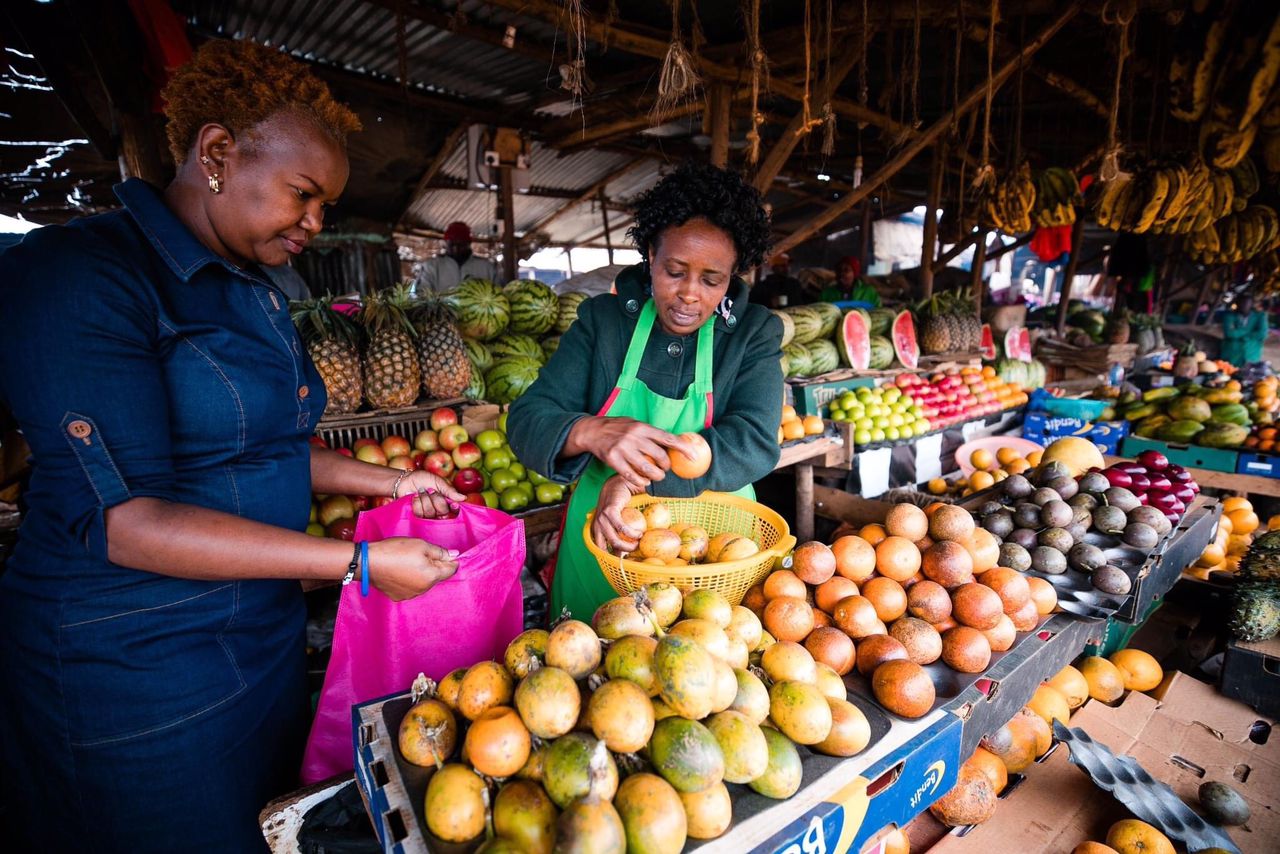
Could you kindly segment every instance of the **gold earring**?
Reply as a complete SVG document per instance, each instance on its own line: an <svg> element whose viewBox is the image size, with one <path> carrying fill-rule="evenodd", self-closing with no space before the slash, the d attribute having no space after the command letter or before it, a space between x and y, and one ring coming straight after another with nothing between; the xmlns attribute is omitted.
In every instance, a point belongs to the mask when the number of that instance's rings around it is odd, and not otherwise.
<svg viewBox="0 0 1280 854"><path fill-rule="evenodd" d="M216 194L220 193L222 188L219 176L215 172L208 177L208 183L210 192Z"/></svg>

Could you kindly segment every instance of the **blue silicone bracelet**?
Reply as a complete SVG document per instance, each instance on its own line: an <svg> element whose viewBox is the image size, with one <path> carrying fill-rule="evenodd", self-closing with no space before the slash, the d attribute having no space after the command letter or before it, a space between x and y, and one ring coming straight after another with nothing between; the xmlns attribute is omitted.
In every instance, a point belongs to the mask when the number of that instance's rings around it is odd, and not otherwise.
<svg viewBox="0 0 1280 854"><path fill-rule="evenodd" d="M367 597L370 590L370 581L371 569L369 561L368 541L360 543L361 558L363 567L361 575L361 595Z"/></svg>

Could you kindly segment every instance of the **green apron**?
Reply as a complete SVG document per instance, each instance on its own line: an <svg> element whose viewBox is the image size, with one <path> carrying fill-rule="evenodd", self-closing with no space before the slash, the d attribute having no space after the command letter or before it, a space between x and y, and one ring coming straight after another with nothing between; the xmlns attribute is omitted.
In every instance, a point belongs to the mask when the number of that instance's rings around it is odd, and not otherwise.
<svg viewBox="0 0 1280 854"><path fill-rule="evenodd" d="M671 433L698 432L713 423L713 349L714 315L698 330L694 380L682 399L672 399L653 392L636 377L656 318L655 304L651 298L643 307L625 357L623 368L615 388L597 415L632 418ZM573 492L566 513L551 591L551 618L556 619L566 607L576 619L589 622L599 604L618 596L585 544L582 533L588 512L594 511L604 482L617 472L593 457ZM732 494L754 499L754 488L748 484Z"/></svg>

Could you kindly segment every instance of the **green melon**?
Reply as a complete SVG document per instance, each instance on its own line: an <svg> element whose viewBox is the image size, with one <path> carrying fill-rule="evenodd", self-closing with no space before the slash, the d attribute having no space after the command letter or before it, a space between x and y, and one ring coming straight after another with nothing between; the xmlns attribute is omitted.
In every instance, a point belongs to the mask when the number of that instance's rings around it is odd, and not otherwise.
<svg viewBox="0 0 1280 854"><path fill-rule="evenodd" d="M840 357L835 344L831 341L824 339L820 339L805 345L810 355L811 360L810 367L810 376L815 376L833 371L840 367Z"/></svg>
<svg viewBox="0 0 1280 854"><path fill-rule="evenodd" d="M542 335L551 329L557 322L559 315L559 299L551 288L544 284L535 280L516 280L507 284L504 291L508 298L510 306L510 331L535 335Z"/></svg>
<svg viewBox="0 0 1280 854"><path fill-rule="evenodd" d="M809 306L787 308L786 313L790 315L794 325L794 334L791 343L802 345L821 337L822 317Z"/></svg>
<svg viewBox="0 0 1280 854"><path fill-rule="evenodd" d="M537 339L527 334L509 332L489 342L489 349L495 360L513 357L522 357L535 360L540 364L545 361L546 355Z"/></svg>
<svg viewBox="0 0 1280 854"><path fill-rule="evenodd" d="M783 349L783 354L787 361L787 377L804 377L809 375L811 366L811 358L808 350L805 345L794 341Z"/></svg>
<svg viewBox="0 0 1280 854"><path fill-rule="evenodd" d="M886 337L878 335L870 338L870 358L868 367L873 370L880 370L887 369L892 363L894 359L894 351L892 343Z"/></svg>
<svg viewBox="0 0 1280 854"><path fill-rule="evenodd" d="M896 316L896 312L892 309L888 308L876 308L868 312L870 320L869 325L869 331L872 336L877 336L888 337L890 333L890 329Z"/></svg>
<svg viewBox="0 0 1280 854"><path fill-rule="evenodd" d="M445 301L453 310L457 318L457 326L462 336L484 341L492 339L506 330L510 320L510 305L507 295L493 282L480 279L466 279L454 290L445 294Z"/></svg>
<svg viewBox="0 0 1280 854"><path fill-rule="evenodd" d="M589 297L585 294L580 292L567 292L558 297L558 312L556 321L554 325L554 331L559 334L565 333L578 316L579 307Z"/></svg>
<svg viewBox="0 0 1280 854"><path fill-rule="evenodd" d="M462 392L462 396L471 400L485 400L486 388L482 371L474 368L471 372L471 378L469 384Z"/></svg>
<svg viewBox="0 0 1280 854"><path fill-rule="evenodd" d="M783 328L781 347L785 347L793 341L795 333L795 325L790 315L785 312L777 310L771 310L774 315L781 321Z"/></svg>
<svg viewBox="0 0 1280 854"><path fill-rule="evenodd" d="M508 357L496 360L491 368L485 373L484 377L487 393L486 399L494 403L503 404L512 402L525 392L537 378L541 363L533 359L522 357Z"/></svg>
<svg viewBox="0 0 1280 854"><path fill-rule="evenodd" d="M556 351L559 345L561 336L555 335L543 339L540 344L542 350L546 360L549 361L551 357Z"/></svg>
<svg viewBox="0 0 1280 854"><path fill-rule="evenodd" d="M821 323L817 338L831 338L835 331L837 324L843 319L844 313L839 307L831 303L820 302L805 306L818 315Z"/></svg>
<svg viewBox="0 0 1280 854"><path fill-rule="evenodd" d="M478 372L486 371L492 366L494 359L493 355L483 343L471 338L465 338L464 343L468 358L476 370L472 372L474 376Z"/></svg>

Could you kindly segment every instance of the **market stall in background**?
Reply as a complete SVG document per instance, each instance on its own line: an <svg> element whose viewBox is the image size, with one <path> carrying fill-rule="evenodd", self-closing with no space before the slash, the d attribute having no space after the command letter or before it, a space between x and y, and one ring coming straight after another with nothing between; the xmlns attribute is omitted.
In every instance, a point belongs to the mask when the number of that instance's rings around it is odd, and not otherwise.
<svg viewBox="0 0 1280 854"><path fill-rule="evenodd" d="M1077 854L1274 850L1280 757L1270 731L1280 712L1280 393L1266 321L1280 278L1280 14L1270 4L1221 2L764 3L342 2L322 19L247 3L181 3L112 25L153 55L168 43L144 24L160 13L195 41L234 33L308 58L366 123L334 228L292 268L305 285L289 311L329 395L315 443L368 462L443 476L471 503L507 513L524 524L523 628L501 658L422 676L390 697L366 696L352 708L352 771L265 806L261 821L273 851L291 852L348 806L349 829L386 851L831 852L1073 851ZM536 380L584 305L630 263L631 201L686 158L744 171L770 207L776 253L750 280L783 329L779 461L752 501L721 495L631 502L646 534L635 554L611 554L561 524L574 485L554 481L516 457L507 441L507 410ZM77 27L29 6L8 21L16 61L68 108L23 129L33 139L91 137L62 150L82 173L75 200L49 171L33 197L5 183L0 208L49 222L104 206L117 155L128 173L161 182L166 169L140 82L104 76L125 121L120 138L105 133L99 104L67 95L79 73L110 60L105 44L62 53L59 38ZM617 595L586 621L549 613L548 576L562 537L583 538ZM360 515L392 502L363 495L314 495L308 533L352 541ZM323 686L339 592L308 592L311 689ZM457 223L490 273L438 288L424 270L454 248ZM24 466L6 434L0 498L19 508ZM358 39L343 32L357 18L372 24Z"/></svg>

